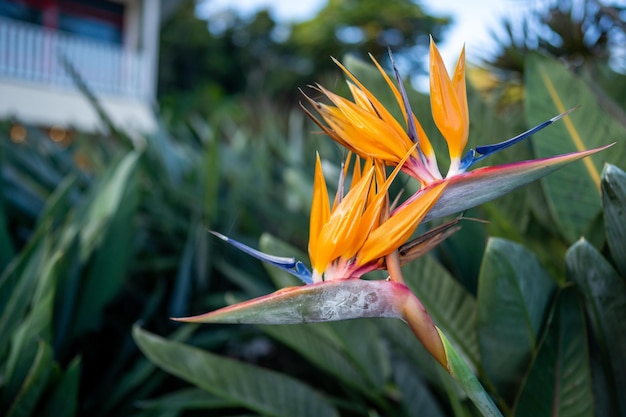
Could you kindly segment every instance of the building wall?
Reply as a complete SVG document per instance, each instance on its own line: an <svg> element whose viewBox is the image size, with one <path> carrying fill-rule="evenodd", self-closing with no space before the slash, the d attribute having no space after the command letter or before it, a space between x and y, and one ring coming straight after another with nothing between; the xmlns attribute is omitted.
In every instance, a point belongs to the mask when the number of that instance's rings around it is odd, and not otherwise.
<svg viewBox="0 0 626 417"><path fill-rule="evenodd" d="M91 130L99 128L96 113L88 110L89 105L59 62L56 55L60 50L69 59L101 102L111 113L111 118L122 127L142 131L156 130L156 122L152 114L156 104L156 77L158 58L158 41L160 18L160 0L116 0L124 6L123 34L117 46L83 38L80 34L70 35L28 24L16 25L15 21L8 21L0 16L0 119L15 118L34 124L72 126L80 129ZM76 0L49 0L71 2Z"/></svg>

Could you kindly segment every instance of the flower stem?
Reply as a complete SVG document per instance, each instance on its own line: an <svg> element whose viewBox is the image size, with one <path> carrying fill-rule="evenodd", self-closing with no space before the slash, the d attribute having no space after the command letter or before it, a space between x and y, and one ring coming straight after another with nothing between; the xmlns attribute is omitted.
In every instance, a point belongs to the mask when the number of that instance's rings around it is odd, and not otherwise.
<svg viewBox="0 0 626 417"><path fill-rule="evenodd" d="M417 338L428 351L443 367L447 372L451 372L449 366L445 349L439 333L431 318L422 304L414 294L411 292L405 301L403 311L403 317L405 321L409 326Z"/></svg>
<svg viewBox="0 0 626 417"><path fill-rule="evenodd" d="M398 251L396 250L390 254L385 257L385 263L387 271L388 271L390 280L398 283L405 284L402 273L400 265L400 261Z"/></svg>

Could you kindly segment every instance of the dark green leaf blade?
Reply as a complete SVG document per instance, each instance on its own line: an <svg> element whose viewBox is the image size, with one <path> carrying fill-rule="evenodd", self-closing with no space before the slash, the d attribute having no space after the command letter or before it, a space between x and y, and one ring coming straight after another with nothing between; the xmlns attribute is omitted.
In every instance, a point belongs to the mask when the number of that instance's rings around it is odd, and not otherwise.
<svg viewBox="0 0 626 417"><path fill-rule="evenodd" d="M328 402L324 396L294 378L206 352L199 349L158 337L136 326L133 330L133 337L144 354L157 365L167 371L219 397L237 402L241 406L265 415L291 417L338 416L338 412Z"/></svg>
<svg viewBox="0 0 626 417"><path fill-rule="evenodd" d="M541 342L515 406L515 417L593 417L593 398L586 327L582 307L575 290L570 287L562 290L559 294L554 314L548 327L545 339Z"/></svg>
<svg viewBox="0 0 626 417"><path fill-rule="evenodd" d="M88 205L86 218L76 227L81 227L81 249L86 257L91 257L87 274L83 281L73 329L74 335L80 334L91 327L100 320L100 315L103 308L119 291L133 252L134 220L139 201L139 185L138 164L141 154L132 151L116 166L112 167L109 178L102 183Z"/></svg>
<svg viewBox="0 0 626 417"><path fill-rule="evenodd" d="M81 360L77 356L69 365L54 387L46 402L45 406L41 412L40 417L71 417L75 415L78 405L78 392L80 383L81 365Z"/></svg>
<svg viewBox="0 0 626 417"><path fill-rule="evenodd" d="M191 410L211 409L222 408L234 408L238 406L237 402L216 397L204 390L196 388L188 388L170 393L154 399L140 401L138 405L141 409L168 410L176 411Z"/></svg>
<svg viewBox="0 0 626 417"><path fill-rule="evenodd" d="M608 380L609 392L617 415L626 416L626 398L623 394L623 389L626 384L626 320L626 283L613 269L597 250L586 241L581 239L566 252L566 260L568 279L576 283L585 299L585 306L594 335L597 340L603 355L607 360L605 370Z"/></svg>
<svg viewBox="0 0 626 417"><path fill-rule="evenodd" d="M315 323L313 324L299 324L272 326L259 326L263 331L276 340L294 350L311 363L330 374L347 386L353 387L366 393L371 387L362 371L351 361L342 347L340 341L335 338L331 323Z"/></svg>
<svg viewBox="0 0 626 417"><path fill-rule="evenodd" d="M606 164L603 170L601 180L604 217L607 241L615 263L622 276L626 278L626 173L614 165Z"/></svg>
<svg viewBox="0 0 626 417"><path fill-rule="evenodd" d="M533 136L532 141L537 157L546 157L565 152L579 151L618 142L611 150L599 153L562 169L545 178L542 182L553 220L566 240L572 242L581 236L601 210L599 199L600 191L600 172L605 161L616 163L623 161L626 154L626 148L623 139L626 135L624 128L607 114L596 104L596 97L584 81L574 75L555 59L537 55L530 55L526 63L526 84L525 105L528 125L532 126L574 107L584 106L543 131Z"/></svg>
<svg viewBox="0 0 626 417"><path fill-rule="evenodd" d="M37 352L32 363L27 376L24 380L24 382L19 391L13 400L11 406L5 417L20 417L30 415L35 408L48 382L52 370L53 354L52 349L45 341L40 341L38 344Z"/></svg>
<svg viewBox="0 0 626 417"><path fill-rule="evenodd" d="M433 395L425 382L407 360L402 360L398 359L393 361L392 365L393 369L393 377L402 396L402 402L406 410L407 415L411 417L419 417L423 416L436 417L442 417L446 415Z"/></svg>
<svg viewBox="0 0 626 417"><path fill-rule="evenodd" d="M478 334L482 363L486 374L494 384L500 394L507 400L512 400L522 379L524 371L531 359L541 327L545 321L544 316L555 289L556 285L539 263L535 255L520 245L503 239L493 238L488 242L480 273L477 303Z"/></svg>

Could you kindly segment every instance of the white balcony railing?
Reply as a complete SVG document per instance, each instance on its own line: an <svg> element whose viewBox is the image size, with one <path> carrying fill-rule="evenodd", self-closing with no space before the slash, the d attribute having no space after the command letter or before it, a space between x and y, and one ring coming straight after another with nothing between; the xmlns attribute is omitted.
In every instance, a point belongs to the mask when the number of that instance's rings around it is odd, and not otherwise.
<svg viewBox="0 0 626 417"><path fill-rule="evenodd" d="M149 99L154 95L150 84L152 67L143 54L107 44L63 33L33 25L0 17L0 77L8 77L58 87L74 88L75 83L63 65L60 56L65 56L77 70L90 89L98 95L105 95Z"/></svg>

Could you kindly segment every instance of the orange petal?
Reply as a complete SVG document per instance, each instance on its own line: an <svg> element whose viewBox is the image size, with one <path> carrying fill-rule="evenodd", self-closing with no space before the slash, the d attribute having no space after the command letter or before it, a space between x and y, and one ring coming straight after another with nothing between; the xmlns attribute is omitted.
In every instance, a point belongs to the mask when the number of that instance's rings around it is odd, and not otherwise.
<svg viewBox="0 0 626 417"><path fill-rule="evenodd" d="M469 129L467 118L466 98L460 103L457 94L457 90L450 79L443 61L435 44L431 39L430 52L430 87L431 109L435 123L442 134L447 141L451 160L459 160L466 145ZM459 77L464 74L464 65L457 65L459 69ZM459 82L458 90L465 89L465 85L463 80L462 87Z"/></svg>
<svg viewBox="0 0 626 417"><path fill-rule="evenodd" d="M373 166L350 190L332 213L330 217L319 233L317 244L318 248L314 268L318 271L323 271L330 262L342 256L358 237L360 232L360 219L363 213L371 181L373 177L374 170ZM317 269L323 267L323 269Z"/></svg>
<svg viewBox="0 0 626 417"><path fill-rule="evenodd" d="M465 46L463 48L457 62L453 76L452 82L463 117L466 129L469 129L469 114L468 108L466 87L465 68ZM465 136L467 137L469 130L468 131ZM464 143L463 147L465 147Z"/></svg>
<svg viewBox="0 0 626 417"><path fill-rule="evenodd" d="M422 151L427 158L431 158L434 157L434 151L426 133L416 117L412 114L418 137L419 144ZM384 78L387 84L392 91L396 100L402 111L406 122L407 119L407 114L402 97L400 93L387 74L374 57L370 53L370 57Z"/></svg>
<svg viewBox="0 0 626 417"><path fill-rule="evenodd" d="M324 246L318 244L320 232L325 224L327 223L330 216L330 208L327 188L322 170L319 154L317 154L313 189L313 193L310 220L309 243L308 247L310 260L314 269L321 272L327 265L318 265L317 260L323 258L319 252L324 249ZM322 270L318 268L322 266Z"/></svg>
<svg viewBox="0 0 626 417"><path fill-rule="evenodd" d="M395 250L411 236L421 221L438 199L447 184L443 181L442 183L424 190L420 196L396 212L386 221L370 233L369 237L361 249L358 254L358 263L362 265L388 255Z"/></svg>

